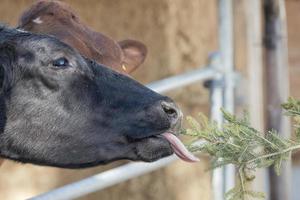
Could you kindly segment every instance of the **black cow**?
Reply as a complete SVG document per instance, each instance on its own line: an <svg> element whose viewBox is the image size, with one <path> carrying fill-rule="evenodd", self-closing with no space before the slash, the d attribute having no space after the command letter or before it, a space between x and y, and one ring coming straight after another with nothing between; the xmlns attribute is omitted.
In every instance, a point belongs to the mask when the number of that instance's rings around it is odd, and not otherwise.
<svg viewBox="0 0 300 200"><path fill-rule="evenodd" d="M35 34L1 26L0 31L0 156L6 158L22 162L29 162L35 164L71 168L80 168L98 165L121 159L153 161L171 154L175 151L178 156L189 161L194 161L197 159L187 152L173 134L178 129L182 116L181 112L171 99L156 93L128 77L83 57L75 50L66 44L51 36Z"/></svg>

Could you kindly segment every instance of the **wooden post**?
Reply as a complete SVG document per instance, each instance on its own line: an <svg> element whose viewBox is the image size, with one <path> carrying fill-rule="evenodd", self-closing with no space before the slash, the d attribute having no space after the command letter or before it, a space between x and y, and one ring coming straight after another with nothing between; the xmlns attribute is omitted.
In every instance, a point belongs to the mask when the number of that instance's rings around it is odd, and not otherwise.
<svg viewBox="0 0 300 200"><path fill-rule="evenodd" d="M284 116L280 105L287 100L289 93L289 88L287 42L286 15L285 17L285 5L284 0L264 0L264 16L265 30L264 35L265 57L266 67L265 71L266 89L266 129L269 130L273 129L279 132L283 137L290 138L290 124L288 118ZM282 167L281 176L276 175L273 169L269 169L270 181L270 199L275 200L291 200L291 162L285 162Z"/></svg>

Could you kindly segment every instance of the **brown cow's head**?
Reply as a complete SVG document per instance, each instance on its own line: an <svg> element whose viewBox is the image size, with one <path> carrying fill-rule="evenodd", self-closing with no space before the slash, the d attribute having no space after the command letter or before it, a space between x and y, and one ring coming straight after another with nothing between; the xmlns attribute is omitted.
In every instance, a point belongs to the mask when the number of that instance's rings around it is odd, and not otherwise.
<svg viewBox="0 0 300 200"><path fill-rule="evenodd" d="M181 112L171 99L154 92L130 78L82 56L74 49L54 37L26 32L0 27L0 156L22 162L28 162L36 164L72 168L80 168L98 165L121 159L153 161L173 153L173 151L180 157L189 161L197 160L189 154L180 142L172 133L177 132L182 116Z"/></svg>
<svg viewBox="0 0 300 200"><path fill-rule="evenodd" d="M26 11L22 15L19 22L19 28L32 32L48 34L52 35L76 49L83 55L100 63L110 67L122 73L129 73L133 71L144 62L147 52L145 45L140 42L133 40L125 40L118 42L116 42L107 36L92 30L82 22L72 9L66 4L60 1L40 0L34 4Z"/></svg>

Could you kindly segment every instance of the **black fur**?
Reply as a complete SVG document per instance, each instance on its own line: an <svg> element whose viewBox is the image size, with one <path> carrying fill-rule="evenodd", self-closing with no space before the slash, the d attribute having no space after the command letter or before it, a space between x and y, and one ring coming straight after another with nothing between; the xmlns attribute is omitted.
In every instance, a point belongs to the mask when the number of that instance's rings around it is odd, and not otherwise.
<svg viewBox="0 0 300 200"><path fill-rule="evenodd" d="M0 31L0 150L0 156L25 163L71 168L80 168L98 165L121 159L153 161L173 153L168 142L159 135L172 127L170 118L161 109L161 101L171 101L168 97L162 96L148 89L142 85L126 76L120 74L83 57L69 46L50 36L34 34L20 31L1 26ZM52 66L53 61L63 56L69 60L70 66L66 67Z"/></svg>

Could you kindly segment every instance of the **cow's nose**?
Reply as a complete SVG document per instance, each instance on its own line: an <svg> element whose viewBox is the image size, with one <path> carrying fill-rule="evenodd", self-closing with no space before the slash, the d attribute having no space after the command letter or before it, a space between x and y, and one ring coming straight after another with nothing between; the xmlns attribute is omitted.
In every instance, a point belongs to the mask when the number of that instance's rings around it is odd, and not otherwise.
<svg viewBox="0 0 300 200"><path fill-rule="evenodd" d="M171 128L173 128L179 126L180 126L183 115L181 111L175 103L171 101L163 101L162 100L161 105L162 110L169 120L171 124Z"/></svg>

